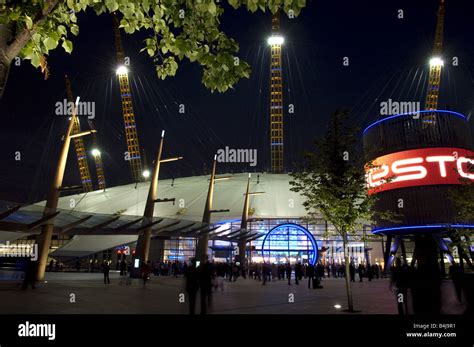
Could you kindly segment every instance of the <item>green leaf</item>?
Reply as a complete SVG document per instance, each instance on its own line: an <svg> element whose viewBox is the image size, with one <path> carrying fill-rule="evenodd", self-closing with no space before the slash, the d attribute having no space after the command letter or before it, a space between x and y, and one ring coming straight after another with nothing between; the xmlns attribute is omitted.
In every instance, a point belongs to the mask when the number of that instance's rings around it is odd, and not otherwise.
<svg viewBox="0 0 474 347"><path fill-rule="evenodd" d="M37 52L33 52L31 56L31 63L33 66L37 68L40 64L40 54Z"/></svg>
<svg viewBox="0 0 474 347"><path fill-rule="evenodd" d="M43 42L46 47L48 50L52 50L56 48L58 44L58 40L53 39L51 36L47 38L43 41Z"/></svg>
<svg viewBox="0 0 474 347"><path fill-rule="evenodd" d="M61 36L66 35L67 33L66 27L63 25L59 25L57 28L57 33Z"/></svg>
<svg viewBox="0 0 474 347"><path fill-rule="evenodd" d="M216 14L217 8L217 7L213 0L210 4L209 2L208 10L211 14L215 15Z"/></svg>
<svg viewBox="0 0 474 347"><path fill-rule="evenodd" d="M257 11L258 7L258 3L257 0L248 0L247 6L248 8L252 13Z"/></svg>
<svg viewBox="0 0 474 347"><path fill-rule="evenodd" d="M113 0L105 0L105 4L109 11L112 12L116 11L119 7L117 1Z"/></svg>
<svg viewBox="0 0 474 347"><path fill-rule="evenodd" d="M124 18L129 19L132 17L133 17L134 12L130 7L126 7L128 8L125 8L122 12L124 16Z"/></svg>
<svg viewBox="0 0 474 347"><path fill-rule="evenodd" d="M9 14L9 19L12 21L16 21L20 18L21 14L19 11L15 11Z"/></svg>
<svg viewBox="0 0 474 347"><path fill-rule="evenodd" d="M28 30L31 30L33 26L33 22L31 18L27 15L25 15L25 23Z"/></svg>
<svg viewBox="0 0 474 347"><path fill-rule="evenodd" d="M29 43L22 49L21 54L22 57L27 59L31 59L33 52L33 45L30 43Z"/></svg>
<svg viewBox="0 0 474 347"><path fill-rule="evenodd" d="M79 34L79 26L75 24L71 25L70 29L72 34L76 36Z"/></svg>
<svg viewBox="0 0 474 347"><path fill-rule="evenodd" d="M238 9L240 6L240 0L228 0L229 4L235 9Z"/></svg>
<svg viewBox="0 0 474 347"><path fill-rule="evenodd" d="M66 52L70 54L72 52L73 48L73 43L70 41L66 39L65 39L62 44L62 46Z"/></svg>
<svg viewBox="0 0 474 347"><path fill-rule="evenodd" d="M150 10L150 5L149 0L142 0L142 1L141 5L144 11L147 12Z"/></svg>

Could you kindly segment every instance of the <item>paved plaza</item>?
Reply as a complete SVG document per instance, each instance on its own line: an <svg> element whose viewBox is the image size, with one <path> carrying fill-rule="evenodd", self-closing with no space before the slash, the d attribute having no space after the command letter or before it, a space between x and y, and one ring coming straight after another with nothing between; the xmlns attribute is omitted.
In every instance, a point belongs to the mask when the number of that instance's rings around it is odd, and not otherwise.
<svg viewBox="0 0 474 347"><path fill-rule="evenodd" d="M184 293L184 278L152 277L144 289L141 280L134 280L127 286L124 279L122 283L117 272L111 272L111 284L104 285L102 273L46 273L46 283L38 284L36 290L21 291L18 285L4 283L0 284L0 312L4 314L120 314L186 314L188 310L187 303L180 303L180 294ZM236 283L225 281L223 293L219 290L214 293L211 313L218 314L345 314L346 298L344 279L323 279L323 289L308 289L306 280L301 281L298 286L293 283L290 287L285 280L269 282L265 285L252 279L239 278ZM366 281L352 283L354 306L362 314L397 314L395 298L389 287L389 279L378 279L371 282ZM461 313L464 306L456 301L451 282L446 280L443 285L444 301L448 303L449 310L443 313ZM199 312L199 298L196 311ZM71 298L75 298L75 303L71 303ZM335 308L339 304L343 309Z"/></svg>

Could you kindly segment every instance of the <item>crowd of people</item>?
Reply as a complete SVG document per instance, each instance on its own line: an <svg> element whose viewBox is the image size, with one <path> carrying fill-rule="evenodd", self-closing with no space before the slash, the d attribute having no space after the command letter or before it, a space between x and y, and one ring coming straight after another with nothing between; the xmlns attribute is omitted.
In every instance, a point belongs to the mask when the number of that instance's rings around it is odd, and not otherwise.
<svg viewBox="0 0 474 347"><path fill-rule="evenodd" d="M142 262L139 269L139 277L142 278L144 288L153 273L153 276L184 277L188 296L190 314L195 314L196 299L197 293L200 292L201 304L201 314L205 314L211 305L213 291L224 291L224 282L235 282L241 277L245 279L250 279L265 285L270 282L281 281L287 281L289 285L298 285L303 279L307 281L307 287L315 289L322 288L321 282L325 278L345 278L346 272L346 267L344 263L311 264L298 262L293 264L287 263L252 262L244 266L238 262L220 262L208 261L207 256L205 261L197 266L194 258L188 263L183 261L149 262ZM396 258L390 270L390 288L394 293L397 300L398 313L403 314L408 313L409 294L414 311L427 312L429 305L435 311L439 310L435 306L440 304L440 291L432 291L428 296L425 287L429 281L441 282L444 277L440 273L432 274L424 271L419 274L417 268ZM349 265L349 276L351 282L355 282L356 274L360 283L365 277L369 281L386 277L382 268L379 264L366 264L360 263L356 266L352 261ZM449 269L449 276L453 282L457 300L461 303L463 294L471 310L474 297L466 283L463 272L458 264L453 264ZM131 263L123 256L116 265L121 277L120 284L125 280L127 284L131 283L129 274L132 270ZM22 288L35 287L33 266L25 266L25 278ZM104 276L104 284L110 284L111 260L103 260L99 266ZM48 271L61 271L62 267L60 262L52 260L49 264ZM93 273L96 268L96 264L91 260L88 271ZM433 283L432 288L439 288L438 283ZM76 267L79 272L81 268L79 263Z"/></svg>
<svg viewBox="0 0 474 347"><path fill-rule="evenodd" d="M445 276L438 266L425 267L415 266L404 261L399 258L396 258L391 269L390 289L394 291L399 314L415 313L430 313L439 314L443 305L441 284ZM463 269L457 262L449 266L449 277L452 282L456 299L459 303L463 302L463 297L467 304L466 313L471 314L474 312L474 297L473 282L466 275Z"/></svg>

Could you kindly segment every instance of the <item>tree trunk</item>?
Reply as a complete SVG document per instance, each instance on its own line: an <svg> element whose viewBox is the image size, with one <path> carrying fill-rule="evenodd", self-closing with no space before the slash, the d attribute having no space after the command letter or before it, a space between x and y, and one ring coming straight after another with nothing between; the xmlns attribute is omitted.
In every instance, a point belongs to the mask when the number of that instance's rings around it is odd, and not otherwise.
<svg viewBox="0 0 474 347"><path fill-rule="evenodd" d="M7 60L3 59L0 58L0 99L2 99L3 95L5 89L9 74L10 66L11 62Z"/></svg>
<svg viewBox="0 0 474 347"><path fill-rule="evenodd" d="M12 40L12 25L0 24L0 99L2 98L8 78L11 62L11 58L8 57L7 52L9 42Z"/></svg>
<svg viewBox="0 0 474 347"><path fill-rule="evenodd" d="M349 313L354 311L353 304L352 294L350 282L350 261L349 256L347 250L347 242L343 241L344 254L345 264L345 279L346 289L348 304L348 309Z"/></svg>

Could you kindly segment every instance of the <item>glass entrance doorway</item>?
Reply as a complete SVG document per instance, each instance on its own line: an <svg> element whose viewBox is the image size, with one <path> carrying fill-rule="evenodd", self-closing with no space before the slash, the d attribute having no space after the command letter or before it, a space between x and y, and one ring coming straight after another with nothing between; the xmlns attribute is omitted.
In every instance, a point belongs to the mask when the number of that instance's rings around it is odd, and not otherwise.
<svg viewBox="0 0 474 347"><path fill-rule="evenodd" d="M315 264L318 258L318 249L317 244L313 236L308 230L297 224L288 223L279 225L268 232L262 243L262 256L264 261L272 263L284 263L288 262L293 263L297 262Z"/></svg>

